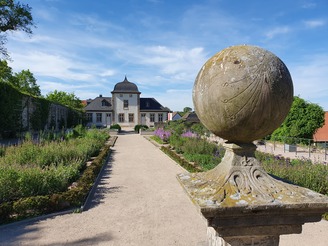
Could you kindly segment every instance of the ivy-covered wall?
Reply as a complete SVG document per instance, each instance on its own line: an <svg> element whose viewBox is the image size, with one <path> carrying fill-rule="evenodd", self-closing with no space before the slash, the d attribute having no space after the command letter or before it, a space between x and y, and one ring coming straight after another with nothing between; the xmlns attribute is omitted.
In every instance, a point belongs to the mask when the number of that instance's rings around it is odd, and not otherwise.
<svg viewBox="0 0 328 246"><path fill-rule="evenodd" d="M43 98L38 98L22 93L8 84L0 82L0 138L6 138L15 137L18 133L26 131L55 130L59 130L65 128L70 128L82 123L82 119L83 113L79 111L72 109L62 105L53 103Z"/></svg>

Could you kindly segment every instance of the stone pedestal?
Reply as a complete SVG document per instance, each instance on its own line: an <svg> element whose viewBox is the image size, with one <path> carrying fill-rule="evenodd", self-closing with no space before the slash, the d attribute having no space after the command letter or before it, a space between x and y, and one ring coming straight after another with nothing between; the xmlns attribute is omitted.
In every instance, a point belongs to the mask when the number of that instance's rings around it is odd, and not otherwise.
<svg viewBox="0 0 328 246"><path fill-rule="evenodd" d="M184 174L178 175L178 179L191 199L197 205L202 215L208 220L208 231L209 245L216 246L240 246L245 245L270 246L279 245L279 235L301 233L303 224L307 222L316 222L321 220L322 214L328 211L328 197L305 188L290 184L273 177L265 172L254 155L256 146L252 144L225 144L226 153L221 163L214 169L204 173Z"/></svg>
<svg viewBox="0 0 328 246"><path fill-rule="evenodd" d="M268 135L281 125L288 113L293 101L293 84L289 71L283 62L276 56L270 52L255 46L240 45L226 48L216 54L206 62L200 70L196 78L193 89L193 100L196 113L202 123L214 134L228 141L225 146L226 152L222 162L214 169L204 173L178 175L178 179L192 200L198 207L202 214L208 221L208 232L210 245L229 245L233 246L250 245L266 246L279 244L279 234L301 233L302 225L307 222L315 222L321 220L322 214L328 211L328 197L304 188L284 182L266 173L259 162L255 157L256 146L251 143Z"/></svg>

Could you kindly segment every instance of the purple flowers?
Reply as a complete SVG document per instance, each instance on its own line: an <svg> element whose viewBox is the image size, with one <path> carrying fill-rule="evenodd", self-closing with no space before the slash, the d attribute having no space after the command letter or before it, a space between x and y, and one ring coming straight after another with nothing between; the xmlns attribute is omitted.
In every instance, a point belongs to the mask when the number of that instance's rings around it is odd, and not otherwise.
<svg viewBox="0 0 328 246"><path fill-rule="evenodd" d="M197 137L197 134L190 131L188 131L184 133L180 136L183 137L192 138L193 137Z"/></svg>
<svg viewBox="0 0 328 246"><path fill-rule="evenodd" d="M162 128L159 128L155 130L154 135L159 137L162 141L167 141L170 136L171 136L171 132L170 131L166 131Z"/></svg>

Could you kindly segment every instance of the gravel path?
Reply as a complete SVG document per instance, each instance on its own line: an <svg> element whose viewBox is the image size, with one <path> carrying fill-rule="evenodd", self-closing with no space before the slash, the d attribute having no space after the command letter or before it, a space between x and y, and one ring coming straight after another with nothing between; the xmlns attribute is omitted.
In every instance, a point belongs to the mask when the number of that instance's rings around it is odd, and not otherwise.
<svg viewBox="0 0 328 246"><path fill-rule="evenodd" d="M148 246L163 245L203 245L206 240L206 223L198 213L196 209L189 199L176 179L177 174L185 171L142 136L134 134L119 135L114 147L111 158L97 189L90 208L86 212L62 215L0 227L0 245L45 245L49 246L60 245L139 245Z"/></svg>
<svg viewBox="0 0 328 246"><path fill-rule="evenodd" d="M144 246L162 246L176 245L203 246L207 245L206 234L206 222L198 213L195 207L184 192L176 179L177 174L185 171L142 136L133 134L119 135L108 164L104 171L88 210L82 213L74 213L40 218L4 226L0 226L0 245L10 246L15 245L42 245L46 246L69 245L104 245L127 246L131 245ZM305 245L328 246L328 221L322 221L318 223L305 224L302 235L291 235L281 236L280 246L300 246Z"/></svg>

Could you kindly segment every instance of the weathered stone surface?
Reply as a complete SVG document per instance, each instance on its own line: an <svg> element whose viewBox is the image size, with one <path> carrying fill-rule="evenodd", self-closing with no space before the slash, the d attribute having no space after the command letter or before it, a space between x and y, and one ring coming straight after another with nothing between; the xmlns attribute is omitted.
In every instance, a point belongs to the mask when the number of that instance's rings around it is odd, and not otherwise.
<svg viewBox="0 0 328 246"><path fill-rule="evenodd" d="M254 140L259 139L269 134L281 124L288 113L293 99L293 86L290 74L286 66L280 59L270 52L258 47L242 45L227 48L218 53L208 60L201 69L196 79L193 90L193 100L196 113L199 118L206 127L215 134L231 142L250 142Z"/></svg>
<svg viewBox="0 0 328 246"><path fill-rule="evenodd" d="M328 208L328 198L323 195L302 187L286 183L280 180L274 178L265 172L260 163L255 157L254 153L256 146L252 144L225 144L226 153L220 164L212 170L203 173L185 174L180 174L178 178L194 202L200 206L202 212L205 217L214 217L222 211L222 214L233 208L235 213L241 209L245 215L255 209L259 215L259 211L277 209L281 208L295 210L299 208L308 210L315 209L323 205L323 214Z"/></svg>
<svg viewBox="0 0 328 246"><path fill-rule="evenodd" d="M257 47L243 45L230 47L218 53L206 62L197 76L193 91L193 99L196 112L202 123L215 134L227 140L225 145L226 153L220 164L214 169L204 173L184 174L178 175L178 179L191 199L198 207L203 216L207 219L209 228L208 232L209 244L214 246L269 245L279 245L279 234L300 233L303 223L319 221L323 213L328 211L328 197L305 188L290 184L273 177L266 173L259 162L255 157L256 146L250 142L261 138L272 132L281 124L288 113L293 99L293 84L287 68L281 60L272 53Z"/></svg>
<svg viewBox="0 0 328 246"><path fill-rule="evenodd" d="M262 246L278 246L279 244L279 237L277 236L258 236L248 237L250 236L242 237L220 237L220 236L216 230L212 227L208 227L207 234L207 235L209 242L209 246Z"/></svg>

